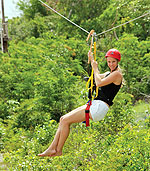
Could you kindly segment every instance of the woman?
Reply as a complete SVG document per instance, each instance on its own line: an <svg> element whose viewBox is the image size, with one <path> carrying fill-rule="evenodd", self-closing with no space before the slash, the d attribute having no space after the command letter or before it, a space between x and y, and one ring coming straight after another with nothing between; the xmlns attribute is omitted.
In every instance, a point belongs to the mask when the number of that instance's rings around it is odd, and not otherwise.
<svg viewBox="0 0 150 171"><path fill-rule="evenodd" d="M100 87L99 88L98 92L98 96L93 100L91 105L90 107L90 111L89 115L91 120L96 121L98 121L104 118L104 117L108 111L109 107L113 104L113 100L119 90L121 86L123 77L121 72L118 66L118 62L121 60L121 55L119 51L115 49L110 49L106 54L106 58L109 69L110 67L110 72L107 72L103 74L100 74L98 69L98 65L96 61L94 61L93 56L91 52L88 53L89 61L91 61L91 65L93 69L96 86ZM43 157L48 156L52 157L57 156L61 156L62 154L62 150L66 140L69 134L70 129L70 125L73 123L78 123L84 121L85 121L85 113L86 105L84 105L76 109L61 117L58 129L56 133L53 141L46 151L37 155Z"/></svg>

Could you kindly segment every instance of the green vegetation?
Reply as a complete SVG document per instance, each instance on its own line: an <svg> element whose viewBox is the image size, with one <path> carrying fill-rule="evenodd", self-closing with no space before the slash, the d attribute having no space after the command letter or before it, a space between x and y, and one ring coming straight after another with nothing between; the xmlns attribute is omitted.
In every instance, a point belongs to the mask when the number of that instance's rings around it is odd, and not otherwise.
<svg viewBox="0 0 150 171"><path fill-rule="evenodd" d="M136 113L136 118L134 119L139 120L145 120L145 118L147 118L150 114L149 115L150 108L150 104L149 103L145 103L145 102L139 100L136 105L134 105L133 109Z"/></svg>
<svg viewBox="0 0 150 171"><path fill-rule="evenodd" d="M87 34L66 21L56 14L42 6L38 0L20 0L18 4L19 8L23 11L23 16L9 20L9 37L10 37L8 53L0 53L0 149L4 159L0 164L6 164L7 168L12 171L29 170L37 170L41 171L46 170L101 170L99 171L112 170L120 171L124 170L139 171L139 170L148 171L150 167L150 104L148 100L150 95L150 76L149 72L150 64L150 43L149 16L144 17L137 20L98 37L97 44L97 60L99 64L100 72L108 71L104 57L107 50L114 47L118 49L122 55L122 59L120 65L123 70L125 80L125 84L115 99L114 104L109 111L106 117L101 121L96 123L91 121L90 128L86 128L84 123L72 124L70 135L65 145L63 152L63 156L54 158L40 158L36 155L46 149L52 140L57 129L59 118L63 115L75 108L87 102L87 91L83 77L88 75L87 55L89 48L85 41ZM48 4L77 24L89 31L93 28L98 33L118 25L150 11L150 5L148 0L121 0L117 1L113 0L91 1L86 0L80 1L65 0L53 1L49 0Z"/></svg>

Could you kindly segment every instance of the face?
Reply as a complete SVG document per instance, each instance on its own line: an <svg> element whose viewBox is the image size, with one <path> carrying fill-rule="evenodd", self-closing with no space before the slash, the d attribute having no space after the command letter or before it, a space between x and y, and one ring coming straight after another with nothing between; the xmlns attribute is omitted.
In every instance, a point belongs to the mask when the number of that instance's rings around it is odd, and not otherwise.
<svg viewBox="0 0 150 171"><path fill-rule="evenodd" d="M116 68L118 64L118 60L114 58L110 57L107 57L107 62L108 66L112 72L115 68Z"/></svg>

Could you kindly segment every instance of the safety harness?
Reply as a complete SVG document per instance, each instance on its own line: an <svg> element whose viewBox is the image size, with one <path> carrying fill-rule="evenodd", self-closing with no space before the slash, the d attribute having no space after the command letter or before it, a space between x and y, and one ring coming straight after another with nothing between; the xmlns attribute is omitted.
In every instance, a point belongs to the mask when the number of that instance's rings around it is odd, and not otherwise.
<svg viewBox="0 0 150 171"><path fill-rule="evenodd" d="M94 81L94 73L93 68L91 74L91 75L88 80L86 86L86 87L89 91L89 93L88 98L89 96L89 102L88 100L87 105L85 111L86 127L90 126L89 121L89 120L90 116L89 118L90 107L92 103L92 100L96 97L98 96L98 87L96 87L96 95L94 98L93 94L94 86L95 88ZM97 34L93 31L95 30L91 30L86 40L88 42L89 39L92 35L91 41L90 50L92 53L92 51L94 36ZM96 41L94 41L94 59L96 62ZM89 59L88 62L89 63L90 63Z"/></svg>

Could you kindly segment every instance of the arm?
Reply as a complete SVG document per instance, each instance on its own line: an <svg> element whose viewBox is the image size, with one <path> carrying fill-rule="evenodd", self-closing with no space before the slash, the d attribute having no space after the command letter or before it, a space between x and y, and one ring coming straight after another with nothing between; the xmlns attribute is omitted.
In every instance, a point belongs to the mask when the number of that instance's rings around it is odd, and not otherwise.
<svg viewBox="0 0 150 171"><path fill-rule="evenodd" d="M92 61L94 61L93 55L91 51L89 51L88 56L88 61L90 61L92 63ZM100 74L99 70L96 72L98 72L101 79L102 79L110 72L108 71L104 73ZM92 65L93 64L91 64L91 65Z"/></svg>
<svg viewBox="0 0 150 171"><path fill-rule="evenodd" d="M100 87L113 83L118 85L120 84L122 79L122 75L119 71L115 71L112 73L107 77L104 76L109 72L103 73L105 74L100 74L99 70L98 69L98 65L96 61L94 61L93 56L89 51L89 58L91 62L92 67L94 71L94 75L96 86Z"/></svg>
<svg viewBox="0 0 150 171"><path fill-rule="evenodd" d="M120 84L122 80L122 76L120 72L119 71L115 71L108 76L104 78L101 79L99 75L97 73L97 69L94 69L94 75L96 86L100 87L113 83L117 85L119 85Z"/></svg>
<svg viewBox="0 0 150 171"><path fill-rule="evenodd" d="M93 55L91 51L89 51L88 54L88 61L91 62L91 65L94 72L94 75L96 86L99 84L100 81L101 83L101 79L104 78L104 74L100 74L99 70L98 69L98 65L96 61L94 60Z"/></svg>
<svg viewBox="0 0 150 171"><path fill-rule="evenodd" d="M98 75L102 78L101 79L105 78L105 76L111 72L108 71L102 74L100 74Z"/></svg>

